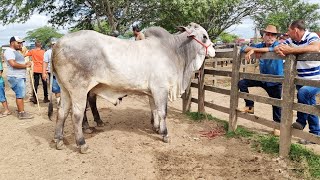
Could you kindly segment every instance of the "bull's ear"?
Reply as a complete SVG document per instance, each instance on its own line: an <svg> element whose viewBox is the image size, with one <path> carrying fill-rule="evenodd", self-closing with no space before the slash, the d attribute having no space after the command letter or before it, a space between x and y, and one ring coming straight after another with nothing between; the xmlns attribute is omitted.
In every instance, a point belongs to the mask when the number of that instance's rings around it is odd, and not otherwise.
<svg viewBox="0 0 320 180"><path fill-rule="evenodd" d="M186 27L182 26L177 26L176 29L181 32L185 32L186 31Z"/></svg>
<svg viewBox="0 0 320 180"><path fill-rule="evenodd" d="M196 35L195 31L191 31L188 36L189 37L195 37Z"/></svg>

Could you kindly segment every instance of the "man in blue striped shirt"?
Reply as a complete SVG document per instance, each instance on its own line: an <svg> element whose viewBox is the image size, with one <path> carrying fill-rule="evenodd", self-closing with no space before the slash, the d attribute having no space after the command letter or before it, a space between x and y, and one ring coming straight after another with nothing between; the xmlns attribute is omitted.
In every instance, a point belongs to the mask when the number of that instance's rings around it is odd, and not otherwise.
<svg viewBox="0 0 320 180"><path fill-rule="evenodd" d="M287 54L297 54L311 52L320 52L320 41L319 36L315 33L310 32L306 30L304 20L297 20L292 22L288 29L288 35L291 37L285 41L285 43L275 48L275 52L283 56ZM299 78L314 80L320 80L320 61L297 61L297 73ZM293 128L302 130L305 126L308 121L310 133L320 135L320 129L319 120L317 116L301 112L297 112L297 119L295 123L292 124ZM298 94L297 92L298 103L310 105L316 105L316 94L320 93L320 87L302 86L297 85ZM310 142L304 141L299 141L305 144Z"/></svg>
<svg viewBox="0 0 320 180"><path fill-rule="evenodd" d="M248 62L251 58L250 56L255 53L273 52L275 47L280 44L276 39L279 34L276 27L272 25L268 25L266 28L261 31L263 42L257 44L252 47L245 46L241 48L241 52L247 52L245 58ZM268 82L252 80L244 79L239 81L238 85L241 92L249 92L247 87L261 87L265 89L269 96L274 98L281 99L282 91L282 83ZM276 60L272 59L260 59L259 64L260 74L267 74L274 75L283 76L283 59ZM254 114L254 102L250 100L244 100L246 105L244 109L240 109L243 112ZM273 120L276 122L280 122L281 116L281 108L276 106L272 106L273 112ZM274 132L275 135L279 135L279 131L275 129Z"/></svg>

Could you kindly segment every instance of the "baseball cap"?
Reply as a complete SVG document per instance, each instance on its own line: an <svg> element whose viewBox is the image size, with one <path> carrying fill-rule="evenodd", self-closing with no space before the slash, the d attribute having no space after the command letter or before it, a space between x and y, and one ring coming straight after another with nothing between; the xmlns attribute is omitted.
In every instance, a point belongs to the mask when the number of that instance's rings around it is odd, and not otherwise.
<svg viewBox="0 0 320 180"><path fill-rule="evenodd" d="M20 43L25 42L25 41L17 36L14 36L10 38L10 43L15 41L20 42Z"/></svg>

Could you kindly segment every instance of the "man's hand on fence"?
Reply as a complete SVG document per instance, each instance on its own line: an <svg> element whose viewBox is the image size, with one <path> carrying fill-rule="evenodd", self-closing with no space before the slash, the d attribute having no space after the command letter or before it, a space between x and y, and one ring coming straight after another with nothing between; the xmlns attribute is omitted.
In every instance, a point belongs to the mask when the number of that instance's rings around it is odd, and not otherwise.
<svg viewBox="0 0 320 180"><path fill-rule="evenodd" d="M276 53L281 56L285 56L286 54L290 54L292 50L292 47L288 45L282 44L278 45L278 46L274 48L275 53Z"/></svg>
<svg viewBox="0 0 320 180"><path fill-rule="evenodd" d="M251 55L254 54L254 49L250 50L250 51L246 53L245 58L248 64L249 62L250 64L251 59Z"/></svg>

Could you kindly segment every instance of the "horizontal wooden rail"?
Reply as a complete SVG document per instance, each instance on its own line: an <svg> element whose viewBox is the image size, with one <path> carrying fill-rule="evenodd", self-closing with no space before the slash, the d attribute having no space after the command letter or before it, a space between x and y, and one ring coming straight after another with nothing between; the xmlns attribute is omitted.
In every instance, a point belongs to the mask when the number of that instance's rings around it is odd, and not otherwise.
<svg viewBox="0 0 320 180"><path fill-rule="evenodd" d="M232 77L232 71L223 70L219 70L205 69L204 72L206 74L221 76Z"/></svg>
<svg viewBox="0 0 320 180"><path fill-rule="evenodd" d="M246 119L259 124L266 126L271 128L280 129L280 124L268 119L245 113L241 112L237 110L237 116L241 118Z"/></svg>
<svg viewBox="0 0 320 180"><path fill-rule="evenodd" d="M254 80L260 81L273 82L283 83L283 80L284 78L280 76L272 75L260 74L256 74L250 73L240 72L240 78Z"/></svg>
<svg viewBox="0 0 320 180"><path fill-rule="evenodd" d="M276 106L281 107L281 99L279 99L268 97L261 96L247 93L243 92L239 92L239 97L245 99L251 100L256 102L265 103L263 104L268 104Z"/></svg>
<svg viewBox="0 0 320 180"><path fill-rule="evenodd" d="M293 136L300 137L298 138L306 139L310 141L315 143L320 144L320 136L317 136L313 134L306 132L305 132L301 130L293 129L292 127L291 131Z"/></svg>
<svg viewBox="0 0 320 180"><path fill-rule="evenodd" d="M298 78L295 78L295 83L296 85L311 86L316 87L320 87L320 81L318 80L310 80Z"/></svg>
<svg viewBox="0 0 320 180"><path fill-rule="evenodd" d="M205 106L216 110L219 111L223 112L228 114L230 109L226 107L221 106L211 103L205 101L204 104ZM191 97L191 102L198 103L198 99L192 98Z"/></svg>
<svg viewBox="0 0 320 180"><path fill-rule="evenodd" d="M320 107L318 106L314 106L298 103L294 103L293 106L293 110L294 110L310 114L314 114L315 115L320 116Z"/></svg>

